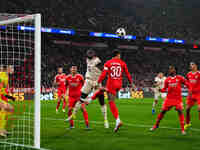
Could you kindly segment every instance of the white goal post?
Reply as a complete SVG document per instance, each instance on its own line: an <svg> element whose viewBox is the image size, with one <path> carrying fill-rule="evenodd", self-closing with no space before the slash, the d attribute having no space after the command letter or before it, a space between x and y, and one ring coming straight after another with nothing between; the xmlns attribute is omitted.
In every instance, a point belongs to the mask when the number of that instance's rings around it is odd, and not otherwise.
<svg viewBox="0 0 200 150"><path fill-rule="evenodd" d="M29 15L17 18L10 19L6 20L0 21L0 26L13 24L17 23L21 23L31 21L33 22L35 28L34 33L34 73L34 136L34 145L31 146L35 147L33 148L40 149L40 115L41 117L40 110L40 99L41 81L41 15L39 14L35 14L33 15ZM12 143L15 144L19 144L17 143Z"/></svg>

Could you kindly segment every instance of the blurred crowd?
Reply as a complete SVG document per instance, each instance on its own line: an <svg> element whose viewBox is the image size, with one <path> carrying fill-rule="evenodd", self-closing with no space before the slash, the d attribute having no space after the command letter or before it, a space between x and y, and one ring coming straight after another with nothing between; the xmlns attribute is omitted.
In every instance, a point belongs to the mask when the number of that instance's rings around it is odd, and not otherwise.
<svg viewBox="0 0 200 150"><path fill-rule="evenodd" d="M189 41L198 41L199 35L200 35L199 28L199 20L194 18L199 16L196 12L200 5L200 3L194 0L188 1L184 0L179 2L180 1L171 1L171 3L165 3L161 1L157 1L151 0L143 2L131 1L112 0L108 1L104 0L100 1L94 0L95 1L87 0L82 1L76 0L59 0L55 2L54 0L45 1L34 0L36 1L23 1L23 4L19 1L10 1L4 2L9 6L4 9L7 12L25 13L30 14L40 12L43 17L43 26L52 27L68 28L92 31L96 31L114 33L118 27L124 27L128 34L132 34L138 36L148 36L165 37L181 39L185 39ZM192 9L188 8L192 7Z"/></svg>
<svg viewBox="0 0 200 150"><path fill-rule="evenodd" d="M200 22L197 18L200 5L200 1L193 0L171 1L157 1L153 0L145 1L134 1L128 0L125 2L121 0L99 0L86 0L82 1L78 0L56 0L42 1L38 0L30 1L7 1L3 0L0 7L3 12L22 14L42 13L42 25L46 27L51 27L66 28L78 30L92 31L114 33L118 27L122 27L126 29L127 34L131 34L140 37L150 36L183 39L189 41L199 41L200 33L199 27ZM151 86L156 73L161 71L166 72L168 65L173 64L177 66L180 74L184 75L188 70L188 63L192 60L199 61L199 53L179 52L170 51L166 49L159 51L146 50L142 49L137 49L139 50L124 51L121 58L126 61L136 85L141 88ZM42 83L44 87L51 86L54 77L58 66L64 67L66 73L69 71L69 67L73 62L78 66L81 73L84 74L86 70L85 57L85 52L87 48L78 47L66 45L50 44L45 43L46 47L42 59ZM104 62L110 58L109 55L110 49L103 49L96 51Z"/></svg>
<svg viewBox="0 0 200 150"><path fill-rule="evenodd" d="M137 87L138 88L143 89L148 87L152 87L155 77L157 73L162 72L167 76L168 66L171 65L175 65L178 69L178 74L185 76L189 69L189 63L192 61L199 63L200 53L193 53L185 51L180 52L175 50L171 51L167 49L162 49L159 51L155 51L148 49L139 49L137 50L121 50L122 54L121 55L122 59L127 63L128 68ZM84 75L86 71L86 58L85 54L88 48L72 46L55 45L51 47L51 50L47 52L48 55L47 59L49 60L47 62L43 61L43 84L48 87L52 85L53 79L57 72L57 68L60 66L64 68L64 70L68 75L70 66L73 64L77 65L80 73ZM111 58L111 49L109 48L103 49L94 49L99 57L100 57L103 63L107 61L107 60ZM124 87L128 86L128 82L125 78L124 83Z"/></svg>

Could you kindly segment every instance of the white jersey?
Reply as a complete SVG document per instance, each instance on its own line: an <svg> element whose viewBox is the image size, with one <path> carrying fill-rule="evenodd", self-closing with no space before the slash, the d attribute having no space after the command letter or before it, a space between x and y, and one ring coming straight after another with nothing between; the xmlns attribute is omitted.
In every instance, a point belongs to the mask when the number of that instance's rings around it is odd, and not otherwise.
<svg viewBox="0 0 200 150"><path fill-rule="evenodd" d="M160 89L164 88L164 83L166 79L166 77L158 78L160 77L155 77L155 81L158 85L157 84L156 89Z"/></svg>
<svg viewBox="0 0 200 150"><path fill-rule="evenodd" d="M96 81L97 81L99 77L101 74L101 70L97 67L96 67L100 62L101 64L101 60L97 57L93 57L95 58L89 59L87 58L86 62L87 60L87 71L85 77L91 80Z"/></svg>

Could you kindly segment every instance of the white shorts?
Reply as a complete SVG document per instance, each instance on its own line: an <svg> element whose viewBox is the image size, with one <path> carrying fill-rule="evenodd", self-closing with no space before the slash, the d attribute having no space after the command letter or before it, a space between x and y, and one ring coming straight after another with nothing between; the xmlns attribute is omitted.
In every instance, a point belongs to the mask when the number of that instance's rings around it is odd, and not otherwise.
<svg viewBox="0 0 200 150"><path fill-rule="evenodd" d="M97 85L97 81L86 79L83 86L81 90L82 93L89 94L93 91L99 88L101 86L95 86Z"/></svg>
<svg viewBox="0 0 200 150"><path fill-rule="evenodd" d="M160 96L162 99L165 99L167 94L166 93L158 92L154 92L154 98L155 100L159 100Z"/></svg>

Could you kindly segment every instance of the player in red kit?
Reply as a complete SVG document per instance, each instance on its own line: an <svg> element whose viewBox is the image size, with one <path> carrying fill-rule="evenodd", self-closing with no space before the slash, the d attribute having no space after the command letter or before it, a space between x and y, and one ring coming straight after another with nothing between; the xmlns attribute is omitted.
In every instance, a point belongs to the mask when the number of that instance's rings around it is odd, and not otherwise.
<svg viewBox="0 0 200 150"><path fill-rule="evenodd" d="M173 107L175 107L177 112L178 112L181 128L182 134L185 134L184 127L184 122L183 105L181 92L182 84L186 85L189 89L190 91L190 87L187 82L185 78L179 75L176 75L176 70L174 66L170 66L169 69L169 75L165 81L164 84L164 88L161 89L161 92L167 92L167 96L163 104L162 110L161 111L157 118L156 124L151 128L151 131L153 131L157 128L159 127L160 122L163 118L166 112L170 110Z"/></svg>
<svg viewBox="0 0 200 150"><path fill-rule="evenodd" d="M98 80L98 84L102 83L102 82L108 75L108 79L106 84L106 88L108 95L110 109L113 115L116 120L116 125L114 131L117 132L120 127L122 124L122 123L119 116L118 110L115 104L115 100L117 92L121 89L122 85L123 75L124 71L129 81L130 85L132 85L132 81L130 73L129 74L128 69L126 63L120 59L120 52L117 50L115 50L112 55L113 58L112 59L107 61L104 65L104 69L100 76Z"/></svg>
<svg viewBox="0 0 200 150"><path fill-rule="evenodd" d="M65 100L66 94L66 74L63 73L63 68L61 67L58 68L58 73L55 77L53 85L57 87L58 100L56 108L56 112L58 112L59 107L62 100L63 100L63 109L62 107L63 112L65 112L66 102L66 98Z"/></svg>
<svg viewBox="0 0 200 150"><path fill-rule="evenodd" d="M81 93L81 89L84 83L84 79L82 75L77 73L77 66L73 65L70 69L71 74L68 75L66 79L66 85L69 90L68 93L69 98L69 102L68 106L69 108L68 112L68 116L72 115L72 112L75 105L80 99ZM86 110L84 102L83 104L82 102L81 109L82 110L85 121L86 126L87 130L89 127L88 114ZM72 128L74 127L74 123L73 120L70 120L70 128Z"/></svg>
<svg viewBox="0 0 200 150"><path fill-rule="evenodd" d="M187 74L186 78L191 87L191 93L189 93L187 98L186 115L186 122L185 129L186 129L191 126L190 119L190 112L191 108L195 105L196 102L198 105L199 119L200 121L200 72L198 71L198 67L196 63L192 62L191 61L190 66L191 71Z"/></svg>

